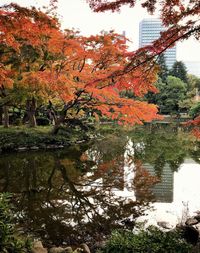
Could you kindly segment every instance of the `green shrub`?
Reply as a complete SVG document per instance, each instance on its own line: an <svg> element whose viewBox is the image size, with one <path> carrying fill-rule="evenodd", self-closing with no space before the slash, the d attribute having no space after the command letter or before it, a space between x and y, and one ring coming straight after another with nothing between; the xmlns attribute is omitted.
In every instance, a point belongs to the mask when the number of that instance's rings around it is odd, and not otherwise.
<svg viewBox="0 0 200 253"><path fill-rule="evenodd" d="M191 108L189 112L189 116L191 116L193 118L197 117L198 115L199 117L200 111L200 103L195 104L192 108Z"/></svg>
<svg viewBox="0 0 200 253"><path fill-rule="evenodd" d="M191 249L190 245L186 243L179 232L175 230L167 232L164 232L155 227L151 226L145 230L141 230L137 234L130 231L119 230L115 231L111 234L111 238L107 242L105 248L97 252L106 253L167 253L188 253L189 249Z"/></svg>
<svg viewBox="0 0 200 253"><path fill-rule="evenodd" d="M9 200L10 202L10 195L6 193L2 194L1 192L0 197L0 252L11 253L23 253L30 252L31 244L29 240L20 239L15 232L13 221L13 215L11 210Z"/></svg>

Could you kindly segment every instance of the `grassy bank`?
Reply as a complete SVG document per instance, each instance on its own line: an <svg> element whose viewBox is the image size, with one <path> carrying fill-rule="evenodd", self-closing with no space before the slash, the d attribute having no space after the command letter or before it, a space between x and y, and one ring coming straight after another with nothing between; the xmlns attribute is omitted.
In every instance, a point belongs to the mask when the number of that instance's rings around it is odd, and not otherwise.
<svg viewBox="0 0 200 253"><path fill-rule="evenodd" d="M143 126L139 126L123 127L111 122L107 122L105 123L97 124L89 126L88 130L84 130L77 127L69 127L71 128L64 127L59 130L58 134L55 135L51 134L52 126L38 126L34 128L30 128L23 126L12 126L9 128L4 128L0 125L0 153L6 152L17 151L21 151L43 149L54 149L66 147L72 144L78 143L99 137L103 138L110 135L120 136L125 135L133 131L135 132L139 129L144 127L150 131L152 131L152 128L156 128L156 130L165 128L165 132L172 124L150 124L146 124ZM176 123L174 126L176 129ZM171 128L168 130L171 131Z"/></svg>
<svg viewBox="0 0 200 253"><path fill-rule="evenodd" d="M79 143L87 140L95 138L99 136L103 138L105 134L109 135L110 134L120 135L130 131L134 129L133 127L122 127L115 123L111 122L99 124L93 125L89 125L88 130L84 130L77 127L72 127L68 128L64 127L59 130L58 134L55 135L51 134L52 126L38 126L34 128L29 128L25 126L12 126L8 128L4 128L0 125L0 153L14 151L34 150L41 149L51 149L62 148L70 145L75 143Z"/></svg>
<svg viewBox="0 0 200 253"><path fill-rule="evenodd" d="M64 129L60 131L58 135L52 135L51 132L52 127L48 126L39 126L35 128L29 128L22 126L18 127L14 127L6 128L0 127L0 151L1 153L5 152L18 151L32 150L43 149L53 149L62 148L70 145L73 143L81 142L90 138L90 132L86 133L76 129L72 129L68 130Z"/></svg>

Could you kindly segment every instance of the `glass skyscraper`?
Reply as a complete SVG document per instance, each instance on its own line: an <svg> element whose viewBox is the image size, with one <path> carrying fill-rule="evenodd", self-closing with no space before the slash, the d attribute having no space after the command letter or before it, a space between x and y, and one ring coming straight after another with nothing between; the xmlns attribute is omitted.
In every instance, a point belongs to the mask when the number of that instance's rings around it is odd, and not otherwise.
<svg viewBox="0 0 200 253"><path fill-rule="evenodd" d="M151 18L149 19L144 19L140 22L139 37L139 46L142 47L148 45L150 45L152 42L160 37L160 32L165 30L165 29L162 24L162 23L159 19ZM165 58L167 67L170 69L176 60L176 46L175 46L172 48L167 49L164 53Z"/></svg>

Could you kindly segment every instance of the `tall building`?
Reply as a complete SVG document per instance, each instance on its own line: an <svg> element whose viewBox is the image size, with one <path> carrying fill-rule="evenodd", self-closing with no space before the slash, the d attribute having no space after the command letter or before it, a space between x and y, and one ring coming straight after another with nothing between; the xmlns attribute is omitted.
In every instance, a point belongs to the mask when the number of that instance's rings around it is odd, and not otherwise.
<svg viewBox="0 0 200 253"><path fill-rule="evenodd" d="M159 19L151 18L149 19L144 19L140 22L139 37L139 46L142 47L148 45L150 45L152 42L160 37L160 32L164 31L165 29L162 24L162 23ZM174 48L170 48L166 50L164 54L166 62L167 67L170 69L176 60L176 46L172 47Z"/></svg>

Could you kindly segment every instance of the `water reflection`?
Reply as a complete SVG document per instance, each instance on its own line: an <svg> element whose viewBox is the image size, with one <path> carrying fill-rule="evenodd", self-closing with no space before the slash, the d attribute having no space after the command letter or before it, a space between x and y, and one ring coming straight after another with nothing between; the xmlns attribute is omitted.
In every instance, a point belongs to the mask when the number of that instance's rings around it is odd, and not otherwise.
<svg viewBox="0 0 200 253"><path fill-rule="evenodd" d="M129 217L133 220L142 214L149 206L149 202L155 200L164 203L178 203L173 195L181 181L177 182L177 178L186 158L191 157L198 162L199 146L185 134L176 129L159 129L150 127L136 130L128 135L106 135L103 140L54 152L40 152L9 154L0 157L0 190L14 193L13 201L18 211L17 219L25 229L25 233L32 233L45 239L47 243L59 244L63 242L75 244L85 240L92 244L96 241L100 240L113 229L122 226L123 222ZM161 181L153 187L159 180Z"/></svg>
<svg viewBox="0 0 200 253"><path fill-rule="evenodd" d="M160 182L155 185L153 189L154 197L155 195L156 202L163 202L170 203L173 201L173 197L174 179L174 173L170 167L171 166L167 163L164 163L162 169L162 174L159 173L158 179L159 177L160 181ZM144 164L144 168L146 169L153 175L157 174L157 172L153 166L149 164Z"/></svg>
<svg viewBox="0 0 200 253"><path fill-rule="evenodd" d="M90 159L87 154L92 153L87 145L80 147L74 147L67 151L38 153L9 155L0 158L0 163L1 169L0 173L1 183L1 191L8 191L14 193L13 203L17 206L18 214L18 220L25 229L25 233L32 233L41 237L50 243L60 244L65 241L66 243L73 244L80 243L83 239L88 240L91 244L91 240L102 240L103 236L110 233L111 229L122 226L121 222L129 216L133 219L141 215L147 206L148 208L149 200L152 196L149 189L155 181L153 177L147 174L143 168L139 164L131 170L136 176L129 178L128 186L124 188L124 161L127 163L121 156L114 156L104 162L101 159L96 162ZM123 194L124 190L141 195L139 199L135 198L130 194L129 198L125 199Z"/></svg>
<svg viewBox="0 0 200 253"><path fill-rule="evenodd" d="M150 212L146 212L147 216L141 217L137 221L142 221L146 220L148 225L157 225L158 223L167 222L168 224L167 226L172 228L181 223L184 224L188 217L190 217L200 210L200 201L199 197L200 187L199 181L200 173L200 165L193 160L186 158L184 162L180 167L178 171L172 174L173 178L173 182L174 182L172 191L173 197L172 201L168 202L164 199L163 201L157 201L153 204L154 210ZM164 190L163 188L164 196L165 194Z"/></svg>

